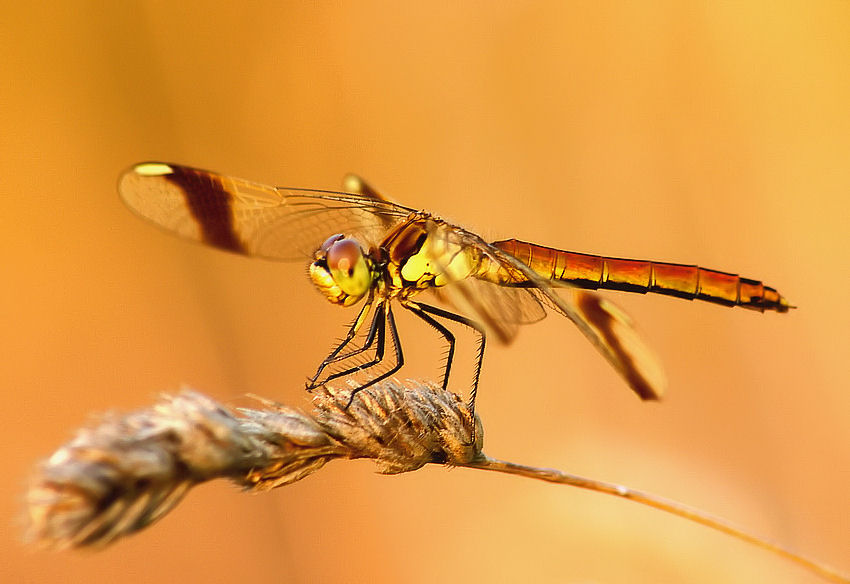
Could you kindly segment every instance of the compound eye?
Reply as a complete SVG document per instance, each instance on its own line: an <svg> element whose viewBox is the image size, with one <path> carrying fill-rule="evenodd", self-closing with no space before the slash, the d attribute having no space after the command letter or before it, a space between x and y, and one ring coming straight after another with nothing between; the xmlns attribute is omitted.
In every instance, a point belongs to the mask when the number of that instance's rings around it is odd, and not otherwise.
<svg viewBox="0 0 850 584"><path fill-rule="evenodd" d="M327 253L333 244L343 239L343 234L335 234L326 239L325 242L320 246L319 250L322 252Z"/></svg>
<svg viewBox="0 0 850 584"><path fill-rule="evenodd" d="M371 274L363 253L358 243L352 239L347 239L340 237L331 242L327 251L327 264L333 279L342 290L351 296L358 298L366 293L371 285Z"/></svg>

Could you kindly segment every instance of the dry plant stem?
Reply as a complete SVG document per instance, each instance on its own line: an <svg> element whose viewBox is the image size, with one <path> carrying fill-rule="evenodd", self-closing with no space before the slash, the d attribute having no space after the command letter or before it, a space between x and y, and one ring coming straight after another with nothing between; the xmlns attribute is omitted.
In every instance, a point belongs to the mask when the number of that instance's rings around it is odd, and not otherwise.
<svg viewBox="0 0 850 584"><path fill-rule="evenodd" d="M266 401L264 409L241 409L236 413L198 392L186 390L173 397L166 397L152 407L123 415L109 414L80 430L39 467L26 494L28 522L27 539L40 546L54 549L101 547L152 524L173 508L193 486L209 480L225 477L250 490L267 490L300 480L335 459L370 458L378 465L379 473L392 474L415 470L429 463L457 465L472 460L480 451L483 434L479 424L474 445L471 439L472 415L457 395L410 381L406 387L389 381L360 392L349 407L349 391L320 390L314 398L314 409L309 413Z"/></svg>
<svg viewBox="0 0 850 584"><path fill-rule="evenodd" d="M612 483L608 483L562 472L554 469L533 467L494 459L482 454L481 458L461 466L510 474L556 483L568 485L616 496L640 503L698 523L760 547L785 558L830 581L845 584L850 583L850 577L842 574L831 567L802 556L777 544L747 533L738 528L698 510L687 507L679 503Z"/></svg>
<svg viewBox="0 0 850 584"><path fill-rule="evenodd" d="M850 583L850 579L830 568L740 530L724 522L674 502L623 487L552 470L489 459L482 451L483 429L477 416L473 441L471 410L459 397L436 386L408 381L404 386L390 380L360 391L350 402L350 392L325 389L316 392L310 413L271 402L263 402L264 408L232 411L200 393L186 390L145 409L125 415L108 415L83 429L40 466L27 492L28 540L51 549L101 547L148 526L169 512L193 487L208 480L226 478L251 491L267 490L295 482L319 470L330 460L368 458L376 462L379 472L393 474L416 470L431 462L500 472L584 488L625 498L683 517L771 551L831 581Z"/></svg>

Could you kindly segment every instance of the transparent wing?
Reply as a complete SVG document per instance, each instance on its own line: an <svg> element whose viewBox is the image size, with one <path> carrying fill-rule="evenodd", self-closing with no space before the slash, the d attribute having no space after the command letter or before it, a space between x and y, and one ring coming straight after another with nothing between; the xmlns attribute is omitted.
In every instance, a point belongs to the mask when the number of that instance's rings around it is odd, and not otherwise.
<svg viewBox="0 0 850 584"><path fill-rule="evenodd" d="M349 193L272 187L185 166L163 163L142 163L128 170L120 178L119 191L125 203L137 214L165 229L187 239L198 241L232 252L278 260L292 260L310 257L326 238L338 232L357 239L367 246L380 242L387 229L407 216L412 210L367 193Z"/></svg>
<svg viewBox="0 0 850 584"><path fill-rule="evenodd" d="M440 291L450 302L483 324L503 342L511 341L516 331L516 325L541 319L544 313L543 304L569 318L615 368L637 394L643 399L659 399L666 387L666 380L657 358L640 337L628 315L611 302L592 292L571 287L565 288L563 296L557 293L546 280L516 258L487 243L478 236L461 228L438 222L432 230L434 235L453 245L474 249L476 261L467 262L475 269L452 269L453 261L442 260L441 267L452 281Z"/></svg>

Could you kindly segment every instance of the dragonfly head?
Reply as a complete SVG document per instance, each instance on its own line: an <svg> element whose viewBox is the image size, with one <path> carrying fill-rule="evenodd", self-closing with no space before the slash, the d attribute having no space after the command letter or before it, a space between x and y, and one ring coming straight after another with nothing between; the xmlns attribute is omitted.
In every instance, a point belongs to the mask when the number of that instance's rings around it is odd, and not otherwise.
<svg viewBox="0 0 850 584"><path fill-rule="evenodd" d="M310 266L310 275L314 284L332 303L347 306L353 305L369 292L373 279L373 271L371 263L357 241L351 238L346 238L341 234L336 234L327 239L315 253L314 260Z"/></svg>

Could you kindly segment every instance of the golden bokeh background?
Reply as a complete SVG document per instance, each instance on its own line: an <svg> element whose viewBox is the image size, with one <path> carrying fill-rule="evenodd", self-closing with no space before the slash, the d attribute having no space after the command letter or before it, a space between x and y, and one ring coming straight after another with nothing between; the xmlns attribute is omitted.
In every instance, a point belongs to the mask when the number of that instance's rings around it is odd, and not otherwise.
<svg viewBox="0 0 850 584"><path fill-rule="evenodd" d="M479 400L490 455L627 484L702 508L801 551L850 571L850 430L848 269L850 265L850 2L640 3L503 2L431 3L353 2L220 3L146 1L119 3L60 2L37 8L21 3L6 6L0 30L0 276L0 387L5 468L0 486L0 579L6 582L634 582L817 582L788 562L697 525L611 497L489 473L433 467L398 477L379 476L369 462L336 462L298 484L255 497L222 482L201 486L159 524L100 553L40 553L21 545L22 494L31 469L97 412L140 408L185 382L231 404L247 391L307 408L303 382L355 313L332 307L311 288L303 266L246 260L179 241L136 219L121 204L114 188L121 169L147 158L181 162L272 184L336 189L344 172L357 171L399 202L433 211L494 239L513 236L577 251L701 264L766 280L800 307L788 315L754 313L666 298L608 293L635 318L665 364L671 388L662 404L641 404L568 321L554 317L523 331L514 345L487 352ZM405 317L399 324L412 362L406 376L435 377L440 346L424 325Z"/></svg>

